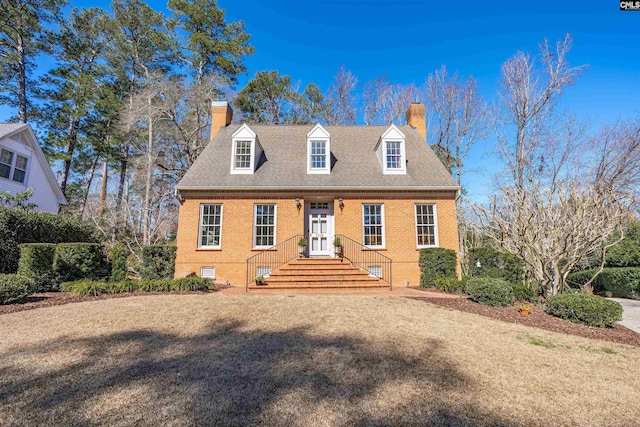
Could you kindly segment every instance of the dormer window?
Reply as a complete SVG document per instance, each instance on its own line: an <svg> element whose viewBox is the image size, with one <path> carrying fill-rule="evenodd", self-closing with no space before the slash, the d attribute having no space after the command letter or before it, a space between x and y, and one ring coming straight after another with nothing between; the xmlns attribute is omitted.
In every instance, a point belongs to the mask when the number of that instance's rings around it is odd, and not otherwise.
<svg viewBox="0 0 640 427"><path fill-rule="evenodd" d="M307 170L308 174L329 174L331 166L330 155L330 134L318 123L307 135Z"/></svg>
<svg viewBox="0 0 640 427"><path fill-rule="evenodd" d="M406 174L405 136L395 125L391 125L383 134L376 148L376 152L383 170L383 174Z"/></svg>
<svg viewBox="0 0 640 427"><path fill-rule="evenodd" d="M231 174L253 174L256 168L256 164L262 154L262 149L260 145L257 141L256 134L250 129L248 125L244 124L232 134L232 145Z"/></svg>

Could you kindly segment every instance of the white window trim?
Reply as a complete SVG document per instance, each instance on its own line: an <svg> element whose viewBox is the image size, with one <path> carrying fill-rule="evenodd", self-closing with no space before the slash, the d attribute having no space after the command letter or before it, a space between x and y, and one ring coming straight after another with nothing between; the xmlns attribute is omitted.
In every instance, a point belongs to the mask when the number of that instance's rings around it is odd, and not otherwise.
<svg viewBox="0 0 640 427"><path fill-rule="evenodd" d="M256 139L256 134L250 129L248 125L244 124L232 134L232 143L230 173L233 174L253 174L255 170L256 160L256 152L257 148ZM236 150L238 141L250 141L250 166L247 168L236 168Z"/></svg>
<svg viewBox="0 0 640 427"><path fill-rule="evenodd" d="M386 248L385 213L384 203L362 203L362 212L361 218L362 224L362 244L366 246L371 248L384 249ZM381 223L382 245L365 245L365 238L364 207L366 206L370 206L373 205L381 205Z"/></svg>
<svg viewBox="0 0 640 427"><path fill-rule="evenodd" d="M197 248L205 250L217 250L221 249L222 238L223 232L223 215L224 207L222 203L201 203L200 206L199 220ZM214 245L208 246L202 245L202 229L203 211L205 205L220 205L220 226L219 245Z"/></svg>
<svg viewBox="0 0 640 427"><path fill-rule="evenodd" d="M435 203L414 203L414 229L416 240L416 247L420 249L421 248L430 248L439 247L438 227L438 223L437 206ZM417 229L418 225L417 220L417 205L429 205L433 206L434 226L434 237L435 245L421 245L417 243L419 242Z"/></svg>
<svg viewBox="0 0 640 427"><path fill-rule="evenodd" d="M393 123L383 134L381 138L379 149L382 150L380 158L382 163L383 175L406 175L406 137ZM400 163L400 168L387 168L387 142L400 142L400 152L401 156Z"/></svg>
<svg viewBox="0 0 640 427"><path fill-rule="evenodd" d="M25 153L16 151L16 150L0 145L0 154L2 149L11 153L12 153L12 160L9 166L9 177L7 178L0 176L0 180L1 179L14 183L16 185L27 186L29 175L31 163L32 160L30 155L26 155ZM14 180L14 178L18 156L22 157L27 159L27 165L26 165L24 181L22 182Z"/></svg>
<svg viewBox="0 0 640 427"><path fill-rule="evenodd" d="M329 132L320 124L316 124L312 130L307 135L307 174L330 174L331 168L331 140ZM325 168L312 168L311 153L312 142L316 142L319 141L325 141Z"/></svg>
<svg viewBox="0 0 640 427"><path fill-rule="evenodd" d="M205 266L200 268L200 277L205 278L216 279L216 270L215 266ZM206 269L210 269L213 270L213 276L204 276L202 271Z"/></svg>
<svg viewBox="0 0 640 427"><path fill-rule="evenodd" d="M266 202L264 203L255 203L253 207L252 245L252 249L267 249L277 244L277 203L272 203ZM256 209L258 205L273 205L274 208L273 245L259 245L261 246L256 245L257 209Z"/></svg>

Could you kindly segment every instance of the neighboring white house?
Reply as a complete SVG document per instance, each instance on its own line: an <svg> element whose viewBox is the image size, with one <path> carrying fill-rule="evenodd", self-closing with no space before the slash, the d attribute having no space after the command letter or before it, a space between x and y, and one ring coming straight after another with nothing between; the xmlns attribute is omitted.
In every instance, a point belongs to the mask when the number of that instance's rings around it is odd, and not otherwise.
<svg viewBox="0 0 640 427"><path fill-rule="evenodd" d="M49 165L30 125L26 124L0 123L0 191L8 191L12 196L33 187L33 195L28 201L37 205L36 211L57 213L60 205L67 204L66 200Z"/></svg>

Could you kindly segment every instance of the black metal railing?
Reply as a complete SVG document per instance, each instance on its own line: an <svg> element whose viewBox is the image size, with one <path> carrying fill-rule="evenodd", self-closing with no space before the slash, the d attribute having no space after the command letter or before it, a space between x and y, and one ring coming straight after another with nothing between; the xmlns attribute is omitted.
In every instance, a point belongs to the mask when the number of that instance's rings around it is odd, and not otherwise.
<svg viewBox="0 0 640 427"><path fill-rule="evenodd" d="M246 291L248 291L248 285L255 280L256 276L267 275L272 271L281 266L287 263L298 256L298 242L304 236L300 234L291 237L284 241L266 249L251 257L246 260Z"/></svg>
<svg viewBox="0 0 640 427"><path fill-rule="evenodd" d="M381 280L389 284L390 290L392 289L392 259L373 249L343 235L339 234L334 237L339 238L342 248L342 257L357 266L373 275L377 276Z"/></svg>

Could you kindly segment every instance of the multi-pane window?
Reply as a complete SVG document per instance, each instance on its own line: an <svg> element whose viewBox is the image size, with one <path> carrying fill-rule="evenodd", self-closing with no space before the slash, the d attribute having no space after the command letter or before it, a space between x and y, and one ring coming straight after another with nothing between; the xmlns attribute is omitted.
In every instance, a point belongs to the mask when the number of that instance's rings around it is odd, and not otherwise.
<svg viewBox="0 0 640 427"><path fill-rule="evenodd" d="M418 247L437 246L436 237L436 225L435 206L432 204L417 204L415 207L416 211L417 243Z"/></svg>
<svg viewBox="0 0 640 427"><path fill-rule="evenodd" d="M401 142L397 141L386 142L386 161L387 169L401 169L402 167L401 161L402 157L401 152Z"/></svg>
<svg viewBox="0 0 640 427"><path fill-rule="evenodd" d="M384 246L383 204L365 204L363 207L363 228L364 246L376 246L380 247Z"/></svg>
<svg viewBox="0 0 640 427"><path fill-rule="evenodd" d="M25 157L18 155L17 154L15 166L13 174L13 180L17 182L24 183L26 175L28 159Z"/></svg>
<svg viewBox="0 0 640 427"><path fill-rule="evenodd" d="M254 226L255 228L254 237L254 247L269 247L275 245L275 218L276 204L255 204Z"/></svg>
<svg viewBox="0 0 640 427"><path fill-rule="evenodd" d="M235 144L235 169L249 169L251 166L251 149L252 141L237 140Z"/></svg>
<svg viewBox="0 0 640 427"><path fill-rule="evenodd" d="M9 179L11 174L11 170L13 162L13 153L7 150L3 149L0 152L0 177Z"/></svg>
<svg viewBox="0 0 640 427"><path fill-rule="evenodd" d="M311 141L311 169L326 169L326 162L327 158L326 153L326 141Z"/></svg>
<svg viewBox="0 0 640 427"><path fill-rule="evenodd" d="M219 248L221 244L222 204L201 204L200 233L199 247L208 248Z"/></svg>

